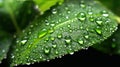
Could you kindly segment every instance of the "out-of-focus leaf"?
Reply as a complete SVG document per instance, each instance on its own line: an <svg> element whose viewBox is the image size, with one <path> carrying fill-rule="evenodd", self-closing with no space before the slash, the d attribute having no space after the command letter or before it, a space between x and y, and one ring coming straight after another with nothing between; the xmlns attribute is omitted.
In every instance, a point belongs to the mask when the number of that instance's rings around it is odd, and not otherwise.
<svg viewBox="0 0 120 67"><path fill-rule="evenodd" d="M93 45L93 49L94 48L97 50L107 54L114 54L112 55L116 54L114 55L120 55L120 24L116 32L114 33L113 34L113 35L106 40L99 44L95 45Z"/></svg>
<svg viewBox="0 0 120 67"><path fill-rule="evenodd" d="M117 23L115 19L114 21L114 17L115 15L101 5L95 1L91 0L86 0L82 1L78 0L66 0L63 4L58 6L52 7L52 9L48 11L42 16L37 17L33 22L33 23L28 26L23 32L21 36L19 36L16 42L16 45L13 46L11 54L11 65L13 66L15 65L26 64L28 65L32 63L44 61L49 61L49 60L61 57L67 54L74 54L74 52L87 48L92 45L100 42L108 38L117 28ZM99 11L98 9L99 7Z"/></svg>
<svg viewBox="0 0 120 67"><path fill-rule="evenodd" d="M45 12L45 11L51 9L49 8L53 6L57 3L62 4L64 0L32 0L35 2L36 6L36 9L37 7L42 14Z"/></svg>
<svg viewBox="0 0 120 67"><path fill-rule="evenodd" d="M0 62L7 57L7 54L9 50L9 48L12 42L12 38L11 35L6 32L5 32L0 29Z"/></svg>

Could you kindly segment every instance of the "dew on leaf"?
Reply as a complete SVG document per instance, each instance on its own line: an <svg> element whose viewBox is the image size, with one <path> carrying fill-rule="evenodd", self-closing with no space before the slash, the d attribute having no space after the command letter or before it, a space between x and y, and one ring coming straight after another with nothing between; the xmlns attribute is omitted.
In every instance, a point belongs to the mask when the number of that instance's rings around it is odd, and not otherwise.
<svg viewBox="0 0 120 67"><path fill-rule="evenodd" d="M96 28L95 31L99 34L101 35L102 34L102 30L100 28Z"/></svg>
<svg viewBox="0 0 120 67"><path fill-rule="evenodd" d="M56 9L52 9L52 13L55 14L57 13L57 10Z"/></svg>
<svg viewBox="0 0 120 67"><path fill-rule="evenodd" d="M86 14L84 12L80 12L77 16L77 17L80 21L84 21L86 18Z"/></svg>
<svg viewBox="0 0 120 67"><path fill-rule="evenodd" d="M102 12L102 16L107 17L109 16L108 12L104 10Z"/></svg>
<svg viewBox="0 0 120 67"><path fill-rule="evenodd" d="M90 16L89 19L92 23L94 21L94 17L92 16Z"/></svg>
<svg viewBox="0 0 120 67"><path fill-rule="evenodd" d="M97 18L96 18L95 22L99 25L102 25L103 21L101 17Z"/></svg>
<svg viewBox="0 0 120 67"><path fill-rule="evenodd" d="M70 36L66 36L65 38L65 42L66 44L70 44L71 43L71 39Z"/></svg>
<svg viewBox="0 0 120 67"><path fill-rule="evenodd" d="M85 35L85 38L88 39L90 37L87 35Z"/></svg>
<svg viewBox="0 0 120 67"><path fill-rule="evenodd" d="M28 40L22 40L21 43L22 44L24 45L27 41Z"/></svg>
<svg viewBox="0 0 120 67"><path fill-rule="evenodd" d="M45 54L49 54L50 53L50 49L49 48L45 48L44 51Z"/></svg>
<svg viewBox="0 0 120 67"><path fill-rule="evenodd" d="M81 8L85 8L86 6L84 2L85 1L81 1L80 6Z"/></svg>
<svg viewBox="0 0 120 67"><path fill-rule="evenodd" d="M57 36L59 39L62 38L62 34L58 34Z"/></svg>
<svg viewBox="0 0 120 67"><path fill-rule="evenodd" d="M56 44L52 44L52 47L55 48L58 46Z"/></svg>
<svg viewBox="0 0 120 67"><path fill-rule="evenodd" d="M50 38L53 42L55 39L54 37L50 37Z"/></svg>
<svg viewBox="0 0 120 67"><path fill-rule="evenodd" d="M52 27L56 25L54 24L50 24Z"/></svg>
<svg viewBox="0 0 120 67"><path fill-rule="evenodd" d="M47 34L47 30L46 29L42 29L39 34L39 38L40 38L46 35Z"/></svg>
<svg viewBox="0 0 120 67"><path fill-rule="evenodd" d="M84 44L84 41L82 40L78 40L79 45L80 44Z"/></svg>

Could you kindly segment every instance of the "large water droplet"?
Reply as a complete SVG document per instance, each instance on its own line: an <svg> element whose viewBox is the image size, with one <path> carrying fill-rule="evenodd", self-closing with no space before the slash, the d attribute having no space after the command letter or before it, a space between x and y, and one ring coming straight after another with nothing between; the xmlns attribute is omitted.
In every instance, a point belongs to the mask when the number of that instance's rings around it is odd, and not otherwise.
<svg viewBox="0 0 120 67"><path fill-rule="evenodd" d="M85 1L81 1L80 7L83 8L87 7L86 6L84 2Z"/></svg>
<svg viewBox="0 0 120 67"><path fill-rule="evenodd" d="M57 13L57 10L56 9L52 9L52 13L55 14Z"/></svg>
<svg viewBox="0 0 120 67"><path fill-rule="evenodd" d="M48 20L45 20L46 25L48 26L50 23L49 24Z"/></svg>
<svg viewBox="0 0 120 67"><path fill-rule="evenodd" d="M109 16L108 12L104 10L102 12L102 16L107 17Z"/></svg>
<svg viewBox="0 0 120 67"><path fill-rule="evenodd" d="M88 39L90 37L87 35L85 35L85 38Z"/></svg>
<svg viewBox="0 0 120 67"><path fill-rule="evenodd" d="M58 34L57 36L59 39L62 38L62 34Z"/></svg>
<svg viewBox="0 0 120 67"><path fill-rule="evenodd" d="M77 16L78 19L82 21L84 21L86 18L86 14L84 12L80 12Z"/></svg>
<svg viewBox="0 0 120 67"><path fill-rule="evenodd" d="M56 39L53 37L49 38L53 41Z"/></svg>
<svg viewBox="0 0 120 67"><path fill-rule="evenodd" d="M49 48L45 48L44 51L45 54L49 54L50 53L50 49Z"/></svg>
<svg viewBox="0 0 120 67"><path fill-rule="evenodd" d="M68 36L65 37L65 42L66 44L70 44L71 42L71 38Z"/></svg>
<svg viewBox="0 0 120 67"><path fill-rule="evenodd" d="M92 23L94 21L94 17L92 16L90 16L89 19Z"/></svg>
<svg viewBox="0 0 120 67"><path fill-rule="evenodd" d="M100 28L96 28L95 31L99 34L101 35L102 34L102 30Z"/></svg>
<svg viewBox="0 0 120 67"><path fill-rule="evenodd" d="M84 44L84 41L82 40L78 40L79 45L80 44Z"/></svg>
<svg viewBox="0 0 120 67"><path fill-rule="evenodd" d="M52 27L56 25L54 24L50 24Z"/></svg>
<svg viewBox="0 0 120 67"><path fill-rule="evenodd" d="M69 28L72 26L69 24L68 27Z"/></svg>
<svg viewBox="0 0 120 67"><path fill-rule="evenodd" d="M20 42L24 45L27 41L28 40L23 40Z"/></svg>
<svg viewBox="0 0 120 67"><path fill-rule="evenodd" d="M50 34L54 32L54 29L52 27L49 31Z"/></svg>
<svg viewBox="0 0 120 67"><path fill-rule="evenodd" d="M39 38L41 38L47 34L47 30L46 29L42 29L39 34Z"/></svg>
<svg viewBox="0 0 120 67"><path fill-rule="evenodd" d="M55 44L53 44L52 47L55 48L58 46Z"/></svg>
<svg viewBox="0 0 120 67"><path fill-rule="evenodd" d="M95 20L98 25L102 25L103 21L101 17L97 18L95 19L97 20Z"/></svg>

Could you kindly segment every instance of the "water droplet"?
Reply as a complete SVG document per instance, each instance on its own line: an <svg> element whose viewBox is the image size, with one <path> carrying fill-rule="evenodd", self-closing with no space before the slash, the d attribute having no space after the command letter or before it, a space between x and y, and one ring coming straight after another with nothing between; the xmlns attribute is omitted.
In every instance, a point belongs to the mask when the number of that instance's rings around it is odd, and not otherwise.
<svg viewBox="0 0 120 67"><path fill-rule="evenodd" d="M71 42L71 37L70 36L66 36L65 38L65 42L66 44L70 44Z"/></svg>
<svg viewBox="0 0 120 67"><path fill-rule="evenodd" d="M30 65L30 63L25 63L28 65Z"/></svg>
<svg viewBox="0 0 120 67"><path fill-rule="evenodd" d="M48 20L45 20L46 25L48 26L50 23L49 24Z"/></svg>
<svg viewBox="0 0 120 67"><path fill-rule="evenodd" d="M74 31L70 29L69 32L73 32Z"/></svg>
<svg viewBox="0 0 120 67"><path fill-rule="evenodd" d="M49 48L45 48L44 51L45 54L49 54L50 53L50 49Z"/></svg>
<svg viewBox="0 0 120 67"><path fill-rule="evenodd" d="M84 2L85 1L81 1L80 7L83 8L87 7L86 6Z"/></svg>
<svg viewBox="0 0 120 67"><path fill-rule="evenodd" d="M73 55L74 53L75 52L70 52L70 55Z"/></svg>
<svg viewBox="0 0 120 67"><path fill-rule="evenodd" d="M95 31L99 34L101 35L102 34L102 30L100 28L96 28Z"/></svg>
<svg viewBox="0 0 120 67"><path fill-rule="evenodd" d="M53 43L52 47L55 48L58 46L54 44Z"/></svg>
<svg viewBox="0 0 120 67"><path fill-rule="evenodd" d="M50 24L52 27L56 25L54 24Z"/></svg>
<svg viewBox="0 0 120 67"><path fill-rule="evenodd" d="M90 37L87 35L85 35L85 38L88 39Z"/></svg>
<svg viewBox="0 0 120 67"><path fill-rule="evenodd" d="M107 17L109 16L108 12L104 10L102 12L102 16Z"/></svg>
<svg viewBox="0 0 120 67"><path fill-rule="evenodd" d="M49 38L53 41L56 39L53 37Z"/></svg>
<svg viewBox="0 0 120 67"><path fill-rule="evenodd" d="M63 37L62 36L61 34L57 34L59 35L57 36L59 39Z"/></svg>
<svg viewBox="0 0 120 67"><path fill-rule="evenodd" d="M97 20L95 20L98 25L102 25L103 21L101 17L97 18L95 19Z"/></svg>
<svg viewBox="0 0 120 67"><path fill-rule="evenodd" d="M52 9L52 13L55 14L57 13L57 10L56 9Z"/></svg>
<svg viewBox="0 0 120 67"><path fill-rule="evenodd" d="M55 51L55 54L58 54L58 51Z"/></svg>
<svg viewBox="0 0 120 67"><path fill-rule="evenodd" d="M94 17L92 16L90 16L89 19L92 23L94 21Z"/></svg>
<svg viewBox="0 0 120 67"><path fill-rule="evenodd" d="M47 30L46 29L42 29L39 34L39 38L41 38L47 34Z"/></svg>
<svg viewBox="0 0 120 67"><path fill-rule="evenodd" d="M2 52L4 53L5 51L3 48Z"/></svg>
<svg viewBox="0 0 120 67"><path fill-rule="evenodd" d="M27 41L28 40L23 40L20 42L24 45Z"/></svg>
<svg viewBox="0 0 120 67"><path fill-rule="evenodd" d="M67 17L66 15L66 19L69 19L68 15Z"/></svg>
<svg viewBox="0 0 120 67"><path fill-rule="evenodd" d="M78 19L82 21L84 21L86 18L86 14L84 12L80 12L77 16Z"/></svg>
<svg viewBox="0 0 120 67"><path fill-rule="evenodd" d="M80 44L84 44L84 41L82 40L78 40L79 45Z"/></svg>
<svg viewBox="0 0 120 67"><path fill-rule="evenodd" d="M68 27L69 28L72 26L69 24Z"/></svg>
<svg viewBox="0 0 120 67"><path fill-rule="evenodd" d="M33 25L30 25L31 28L33 28Z"/></svg>
<svg viewBox="0 0 120 67"><path fill-rule="evenodd" d="M50 34L54 32L54 29L52 27L49 31Z"/></svg>

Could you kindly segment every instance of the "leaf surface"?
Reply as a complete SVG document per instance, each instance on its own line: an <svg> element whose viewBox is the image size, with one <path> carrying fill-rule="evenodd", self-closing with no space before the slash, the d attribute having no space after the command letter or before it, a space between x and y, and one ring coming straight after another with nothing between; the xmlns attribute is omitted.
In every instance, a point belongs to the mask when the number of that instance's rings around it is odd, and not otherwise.
<svg viewBox="0 0 120 67"><path fill-rule="evenodd" d="M43 15L38 17L24 30L22 35L17 38L16 44L13 48L11 55L11 61L13 66L15 65L26 64L28 65L32 63L44 61L48 61L52 59L59 58L67 54L74 54L74 52L84 49L88 48L88 47L105 40L106 39L117 29L117 23L115 19L113 18L115 15L95 1L91 0L79 1L81 0L67 0L61 5L57 5L53 7Z"/></svg>

